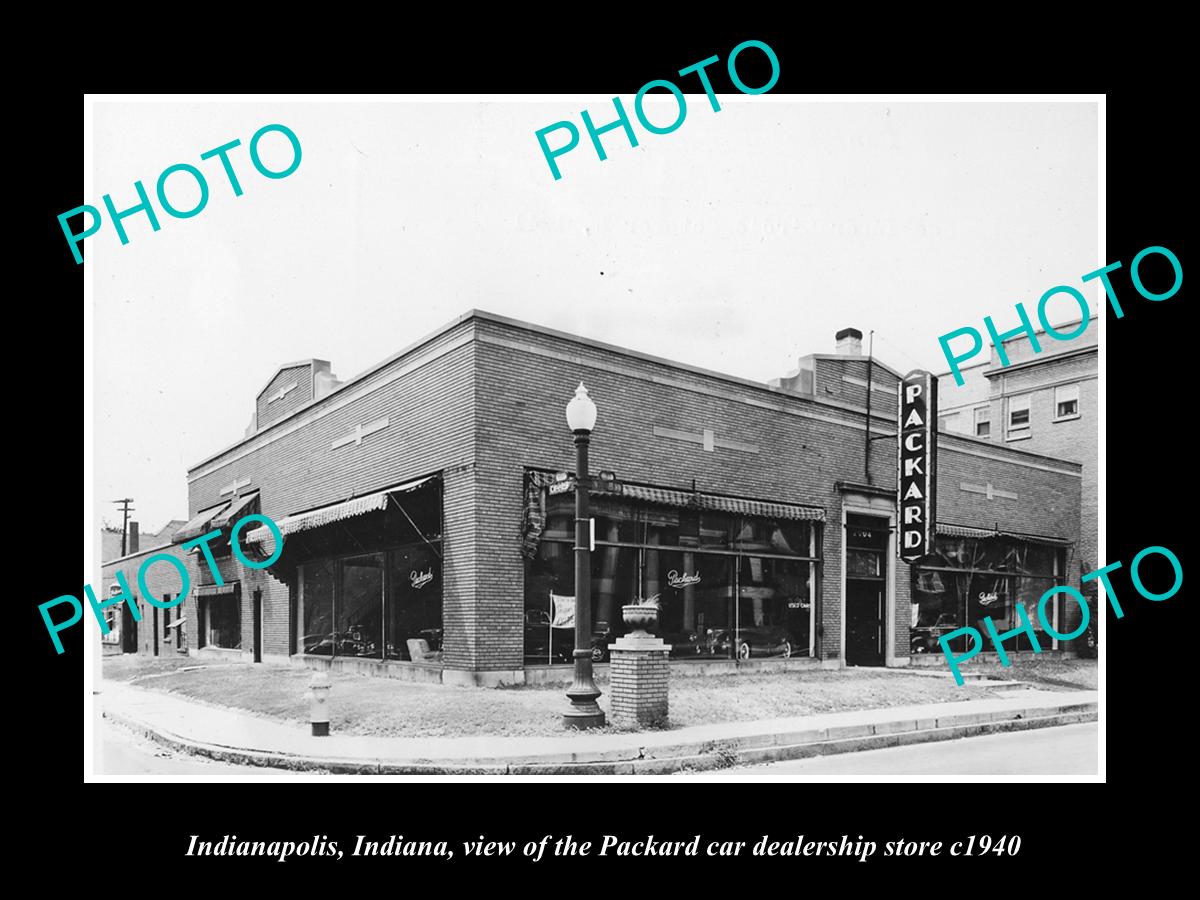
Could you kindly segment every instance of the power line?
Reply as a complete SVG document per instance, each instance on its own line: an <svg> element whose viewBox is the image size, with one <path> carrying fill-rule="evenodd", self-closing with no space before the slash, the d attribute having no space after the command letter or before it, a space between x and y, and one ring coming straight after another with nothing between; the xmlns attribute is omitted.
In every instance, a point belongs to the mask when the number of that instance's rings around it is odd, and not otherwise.
<svg viewBox="0 0 1200 900"><path fill-rule="evenodd" d="M135 500L132 498L122 498L111 502L123 505L123 519L122 532L121 557L125 556L127 552L127 542L129 515L133 510L130 504Z"/></svg>
<svg viewBox="0 0 1200 900"><path fill-rule="evenodd" d="M917 368L924 369L925 367L923 363L911 354L896 345L891 344L891 342L880 336L880 340L890 348L895 350L902 355L914 363L915 363Z"/></svg>

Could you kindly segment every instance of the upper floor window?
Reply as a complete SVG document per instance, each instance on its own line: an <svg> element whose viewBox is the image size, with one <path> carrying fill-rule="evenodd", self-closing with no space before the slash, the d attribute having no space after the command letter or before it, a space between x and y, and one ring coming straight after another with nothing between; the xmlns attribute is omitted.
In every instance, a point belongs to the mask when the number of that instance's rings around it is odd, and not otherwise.
<svg viewBox="0 0 1200 900"><path fill-rule="evenodd" d="M1055 421L1077 418L1080 416L1079 407L1079 384L1063 385L1055 387Z"/></svg>
<svg viewBox="0 0 1200 900"><path fill-rule="evenodd" d="M975 436L983 438L990 438L990 407L977 408L974 412L974 418Z"/></svg>
<svg viewBox="0 0 1200 900"><path fill-rule="evenodd" d="M1030 428L1030 395L1026 395L1010 398L1008 402L1008 439L1011 440L1030 437L1031 433Z"/></svg>

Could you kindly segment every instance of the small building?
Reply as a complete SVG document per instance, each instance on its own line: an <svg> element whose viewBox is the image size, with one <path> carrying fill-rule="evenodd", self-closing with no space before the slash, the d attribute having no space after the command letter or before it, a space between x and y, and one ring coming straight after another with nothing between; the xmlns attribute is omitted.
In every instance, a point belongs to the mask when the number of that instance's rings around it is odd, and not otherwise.
<svg viewBox="0 0 1200 900"><path fill-rule="evenodd" d="M171 542L176 531L184 524L184 520L173 519L156 532L140 532L138 521L129 521L127 530L110 526L102 526L100 546L101 563L115 562L125 557L138 555L143 544L149 547L157 547ZM109 630L101 639L103 653L135 652L137 644L136 634L131 630L127 633L123 628L124 617L115 606L106 610L105 620ZM132 622L131 629L135 629L137 622ZM109 589L105 585L104 590L107 597Z"/></svg>
<svg viewBox="0 0 1200 900"><path fill-rule="evenodd" d="M603 666L608 644L623 632L620 605L656 596L674 665L698 671L855 665L903 666L937 648L937 636L990 615L1002 631L1017 625L1015 608L1025 606L1045 651L1065 649L1042 629L1035 610L1043 592L1079 570L1081 463L974 436L944 432L937 437L937 523L929 554L910 566L897 553L897 408L900 373L861 353L861 335L850 328L839 334L837 353L805 356L796 372L768 386L479 311L471 311L357 376L339 383L319 360L282 366L258 395L251 431L229 446L208 452L187 472L190 516L167 551L186 561L193 587L173 618L187 624L187 652L346 669L409 679L470 685L570 679L573 596L573 446L563 409L582 380L600 411L591 442L592 505L595 527L591 593L593 659ZM237 549L262 569L241 563L229 542L230 527L249 513L264 513L279 525L283 546L258 522L242 531ZM160 612L138 652L163 654L169 623ZM219 528L211 565L181 544ZM178 576L159 562L146 585L153 592L178 590ZM1070 613L1055 603L1048 614L1060 630ZM119 562L134 577L140 559Z"/></svg>

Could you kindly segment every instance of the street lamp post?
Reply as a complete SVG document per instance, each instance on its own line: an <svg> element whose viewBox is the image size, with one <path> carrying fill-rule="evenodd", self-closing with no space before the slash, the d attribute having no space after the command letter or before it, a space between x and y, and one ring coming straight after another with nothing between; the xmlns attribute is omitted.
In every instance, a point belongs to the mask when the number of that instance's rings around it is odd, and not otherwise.
<svg viewBox="0 0 1200 900"><path fill-rule="evenodd" d="M566 693L572 707L564 714L564 726L569 729L584 729L602 727L605 723L605 715L596 702L601 692L595 685L592 666L590 590L591 575L588 452L591 432L595 425L598 410L581 382L566 409L567 424L573 433L576 454L575 579L575 622L574 681Z"/></svg>

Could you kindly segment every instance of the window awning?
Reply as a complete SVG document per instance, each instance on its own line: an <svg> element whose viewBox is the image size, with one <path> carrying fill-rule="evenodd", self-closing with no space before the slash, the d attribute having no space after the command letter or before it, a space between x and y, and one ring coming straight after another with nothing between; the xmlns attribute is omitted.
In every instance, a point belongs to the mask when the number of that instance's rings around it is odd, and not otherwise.
<svg viewBox="0 0 1200 900"><path fill-rule="evenodd" d="M431 481L435 476L427 476L391 488L305 512L288 516L275 522L281 534L287 536L387 508L390 494L413 491ZM269 555L273 552L273 535L265 524L247 533L245 540L251 543L263 544Z"/></svg>
<svg viewBox="0 0 1200 900"><path fill-rule="evenodd" d="M936 534L953 537L973 537L977 538L1006 537L1033 543L1038 543L1056 546L1066 546L1071 543L1068 539L1051 536L1039 535L996 529L989 529L938 522L936 526Z"/></svg>
<svg viewBox="0 0 1200 900"><path fill-rule="evenodd" d="M215 517L224 512L231 505L227 501L199 513L173 534L172 541L176 543L182 543L201 536L211 530L210 525Z"/></svg>
<svg viewBox="0 0 1200 900"><path fill-rule="evenodd" d="M773 502L699 494L699 508L727 512L749 516L779 519L818 521L825 521L825 510L820 508Z"/></svg>
<svg viewBox="0 0 1200 900"><path fill-rule="evenodd" d="M187 617L184 616L166 625L166 629L170 630L169 629L177 627L183 624L187 621Z"/></svg>
<svg viewBox="0 0 1200 900"><path fill-rule="evenodd" d="M948 524L939 522L936 526L936 533L942 535L956 537L992 537L998 534L995 530L989 530L972 527Z"/></svg>
<svg viewBox="0 0 1200 900"><path fill-rule="evenodd" d="M258 511L259 492L255 491L242 497L237 497L230 501L228 508L221 512L213 518L212 523L213 528L225 529L236 523L242 516Z"/></svg>
<svg viewBox="0 0 1200 900"><path fill-rule="evenodd" d="M735 498L670 489L624 484L621 491L622 496L639 501L675 507L719 511L751 516L780 519L825 521L825 516L823 508L802 506L791 504Z"/></svg>
<svg viewBox="0 0 1200 900"><path fill-rule="evenodd" d="M621 494L626 497L645 502L678 507L687 507L691 506L694 495L689 492L626 484L622 486Z"/></svg>

